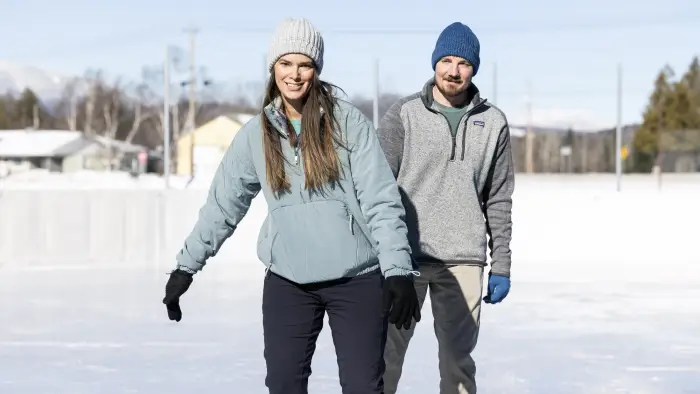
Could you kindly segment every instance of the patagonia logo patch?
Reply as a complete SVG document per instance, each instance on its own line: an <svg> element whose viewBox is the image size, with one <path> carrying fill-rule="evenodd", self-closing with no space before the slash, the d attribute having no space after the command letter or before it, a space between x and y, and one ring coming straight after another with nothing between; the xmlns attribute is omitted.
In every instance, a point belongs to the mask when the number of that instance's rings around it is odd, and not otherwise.
<svg viewBox="0 0 700 394"><path fill-rule="evenodd" d="M479 120L475 120L474 122L473 120L473 124L477 126L484 127L485 125L485 123L484 122Z"/></svg>

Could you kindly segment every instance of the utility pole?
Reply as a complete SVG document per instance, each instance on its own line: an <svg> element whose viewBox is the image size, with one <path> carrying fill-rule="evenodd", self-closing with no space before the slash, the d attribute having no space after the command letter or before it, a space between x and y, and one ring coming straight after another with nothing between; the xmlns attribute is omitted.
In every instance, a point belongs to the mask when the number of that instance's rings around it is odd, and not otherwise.
<svg viewBox="0 0 700 394"><path fill-rule="evenodd" d="M190 174L192 178L194 177L195 167L195 159L194 155L195 147L195 121L196 99L196 91L197 85L195 53L196 45L196 36L198 32L198 29L192 26L185 31L189 34L190 44L189 57L190 73L190 77L188 81L189 89L189 106L187 124L187 129L190 134Z"/></svg>
<svg viewBox="0 0 700 394"><path fill-rule="evenodd" d="M379 98L380 92L379 69L379 60L377 57L374 62L374 83L373 112L373 121L375 129L379 127Z"/></svg>
<svg viewBox="0 0 700 394"><path fill-rule="evenodd" d="M267 61L268 63L267 55L263 53L263 65L262 86L262 92L261 103L261 109L264 104L267 92L267 84L269 77L270 71L269 73Z"/></svg>
<svg viewBox="0 0 700 394"><path fill-rule="evenodd" d="M35 130L39 130L40 126L40 119L39 115L38 106L39 105L35 104L33 106L33 129Z"/></svg>
<svg viewBox="0 0 700 394"><path fill-rule="evenodd" d="M493 97L492 101L495 106L497 102L498 85L497 87L497 63L494 62L493 67L493 92L492 97Z"/></svg>
<svg viewBox="0 0 700 394"><path fill-rule="evenodd" d="M196 35L198 32L198 28L191 27L186 30L188 31L190 42L189 57L190 73L190 77L188 81L189 89L189 101L188 124L188 129L190 132L194 129L195 121L196 91L197 83L195 55L196 43Z"/></svg>
<svg viewBox="0 0 700 394"><path fill-rule="evenodd" d="M534 173L534 135L532 129L532 110L533 92L532 83L530 80L528 83L527 108L527 119L526 142L526 173Z"/></svg>
<svg viewBox="0 0 700 394"><path fill-rule="evenodd" d="M164 64L164 96L163 94L164 104L163 129L164 143L163 141L164 167L164 174L165 188L167 189L171 188L169 183L171 164L171 157L170 159L171 151L170 142L171 138L170 133L170 77L169 66L170 60L169 53L169 49L166 45Z"/></svg>
<svg viewBox="0 0 700 394"><path fill-rule="evenodd" d="M617 117L616 140L616 183L617 191L621 192L622 164L622 95L622 65L618 63L617 76Z"/></svg>

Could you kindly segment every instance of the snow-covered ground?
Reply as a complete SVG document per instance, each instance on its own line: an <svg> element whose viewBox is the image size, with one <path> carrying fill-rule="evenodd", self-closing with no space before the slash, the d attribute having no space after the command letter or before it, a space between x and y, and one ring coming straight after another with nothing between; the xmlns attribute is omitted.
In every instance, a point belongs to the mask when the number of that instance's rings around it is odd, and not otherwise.
<svg viewBox="0 0 700 394"><path fill-rule="evenodd" d="M700 220L700 175L665 175L661 191L651 176L624 177L622 193L616 193L613 175L559 176L518 176L514 210L513 289L503 305L485 305L479 344L476 351L479 392L493 394L610 394L700 394ZM161 266L61 270L29 270L0 266L0 393L14 394L219 393L266 394L260 309L262 265L254 260L254 241L264 214L264 203L258 200L225 248L225 256L209 265L183 299L184 320L178 324L169 322L161 302L166 276ZM437 351L429 307L408 352L401 393L438 393ZM310 393L340 393L332 343L327 327L319 338L310 385Z"/></svg>

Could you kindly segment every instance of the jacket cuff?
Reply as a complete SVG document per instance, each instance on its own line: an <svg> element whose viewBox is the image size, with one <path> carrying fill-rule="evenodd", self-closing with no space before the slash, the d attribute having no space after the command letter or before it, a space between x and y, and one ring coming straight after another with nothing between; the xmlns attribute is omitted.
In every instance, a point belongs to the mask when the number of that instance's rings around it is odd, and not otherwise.
<svg viewBox="0 0 700 394"><path fill-rule="evenodd" d="M384 277L386 278L394 276L408 276L412 275L416 276L420 276L420 273L418 271L410 270L405 268L397 267L393 267L383 272Z"/></svg>
<svg viewBox="0 0 700 394"><path fill-rule="evenodd" d="M506 264L492 263L489 275L495 275L502 276L510 278L510 264Z"/></svg>
<svg viewBox="0 0 700 394"><path fill-rule="evenodd" d="M199 263L191 258L189 254L188 255L184 249L179 252L176 259L177 263L176 268L193 274L197 272L202 270L204 264Z"/></svg>
<svg viewBox="0 0 700 394"><path fill-rule="evenodd" d="M420 274L417 268L412 265L413 260L411 256L408 252L400 251L396 251L388 254L380 255L380 263L383 276L386 278L393 276L411 276L409 275L419 276Z"/></svg>
<svg viewBox="0 0 700 394"><path fill-rule="evenodd" d="M177 267L177 269L188 273L193 275L197 273L198 270L196 270L186 266L178 264Z"/></svg>

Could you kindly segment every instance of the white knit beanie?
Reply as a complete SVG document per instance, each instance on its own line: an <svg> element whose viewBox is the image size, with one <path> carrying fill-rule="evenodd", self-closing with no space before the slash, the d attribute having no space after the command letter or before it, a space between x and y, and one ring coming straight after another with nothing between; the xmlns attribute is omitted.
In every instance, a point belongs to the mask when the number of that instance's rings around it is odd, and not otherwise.
<svg viewBox="0 0 700 394"><path fill-rule="evenodd" d="M306 55L313 60L317 68L319 75L323 67L324 44L322 36L308 20L304 18L299 19L287 18L279 24L271 40L268 55L268 70L271 72L276 62L284 55L294 53Z"/></svg>

